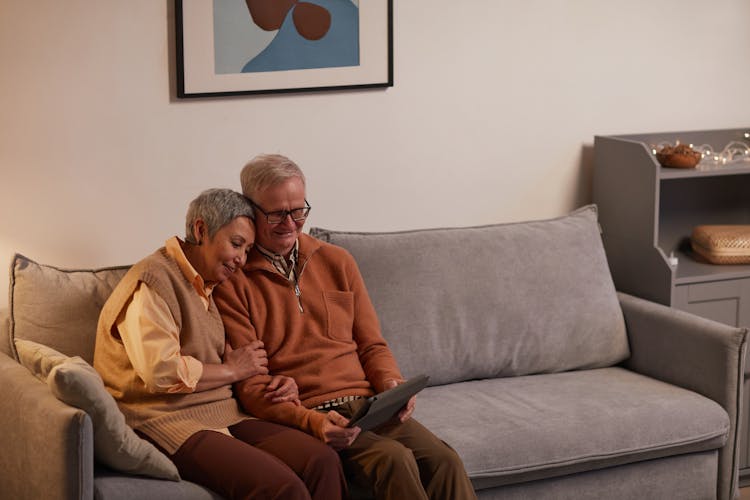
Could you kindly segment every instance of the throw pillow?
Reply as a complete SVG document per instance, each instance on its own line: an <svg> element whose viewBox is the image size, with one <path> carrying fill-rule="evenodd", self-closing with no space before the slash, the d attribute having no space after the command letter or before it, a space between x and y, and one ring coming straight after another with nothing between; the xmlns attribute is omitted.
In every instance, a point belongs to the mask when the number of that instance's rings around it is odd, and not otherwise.
<svg viewBox="0 0 750 500"><path fill-rule="evenodd" d="M68 356L64 355L49 347L32 341L21 339L15 339L15 345L20 364L27 368L32 374L43 382L46 382L50 371L56 366L69 359Z"/></svg>
<svg viewBox="0 0 750 500"><path fill-rule="evenodd" d="M83 410L89 415L93 423L95 456L98 461L116 470L128 473L178 481L179 475L175 465L152 444L140 438L127 424L114 399L106 390L99 374L87 363L79 357L70 358L46 346L29 341L19 339L15 342L22 364L40 379L47 375L47 382L54 395L65 403Z"/></svg>

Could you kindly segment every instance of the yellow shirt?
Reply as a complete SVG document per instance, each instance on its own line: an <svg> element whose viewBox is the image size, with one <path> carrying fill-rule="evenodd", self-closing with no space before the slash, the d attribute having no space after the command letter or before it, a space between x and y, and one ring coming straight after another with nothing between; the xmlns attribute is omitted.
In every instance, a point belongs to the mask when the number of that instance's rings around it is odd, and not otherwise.
<svg viewBox="0 0 750 500"><path fill-rule="evenodd" d="M123 310L116 322L118 330L123 333L121 337L128 356L136 372L151 392L184 393L194 392L203 372L203 364L193 357L180 355L179 330L165 301L141 281L136 288L128 304ZM189 262L182 249L180 240L175 236L165 242L166 253L176 261L182 273L193 286L207 310L209 306L209 297L213 290L213 286L207 286L202 278Z"/></svg>

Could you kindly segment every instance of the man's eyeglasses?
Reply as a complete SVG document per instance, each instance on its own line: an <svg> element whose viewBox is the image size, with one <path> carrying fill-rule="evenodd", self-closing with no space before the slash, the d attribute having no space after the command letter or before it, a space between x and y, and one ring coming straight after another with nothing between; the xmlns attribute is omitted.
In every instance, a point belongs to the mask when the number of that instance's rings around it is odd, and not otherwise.
<svg viewBox="0 0 750 500"><path fill-rule="evenodd" d="M311 209L311 207L305 198L305 207L295 208L288 210L284 210L269 212L266 211L256 203L250 199L250 203L261 212L264 214L269 224L280 224L289 216L291 216L293 221L301 221L306 219Z"/></svg>

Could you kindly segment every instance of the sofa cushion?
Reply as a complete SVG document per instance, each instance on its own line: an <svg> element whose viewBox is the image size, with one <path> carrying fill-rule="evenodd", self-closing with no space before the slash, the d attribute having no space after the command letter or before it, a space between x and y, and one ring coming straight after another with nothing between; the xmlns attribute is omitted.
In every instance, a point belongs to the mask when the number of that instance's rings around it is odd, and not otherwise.
<svg viewBox="0 0 750 500"><path fill-rule="evenodd" d="M87 363L79 357L68 357L48 347L27 340L17 339L15 342L20 362L36 376L46 382L55 396L64 403L83 410L90 416L93 426L95 459L119 471L164 479L179 480L179 475L175 465L151 443L142 439L128 426L113 397L108 393L99 374Z"/></svg>
<svg viewBox="0 0 750 500"><path fill-rule="evenodd" d="M719 448L725 444L729 427L729 416L719 404L701 395L618 367L475 381L424 389L417 398L415 417L458 452L475 487L484 488L569 474L651 459Z"/></svg>
<svg viewBox="0 0 750 500"><path fill-rule="evenodd" d="M184 479L178 482L157 480L145 477L135 477L131 475L125 475L98 465L94 472L94 498L110 500L129 500L140 499L149 500L153 499L164 500L223 500L223 497L204 487Z"/></svg>
<svg viewBox="0 0 750 500"><path fill-rule="evenodd" d="M68 360L70 358L49 347L35 342L22 339L16 339L14 343L20 364L27 368L31 373L41 381L46 383L48 375L54 367Z"/></svg>
<svg viewBox="0 0 750 500"><path fill-rule="evenodd" d="M357 261L379 317L384 335L406 376L427 372L435 385L467 380L610 366L626 358L629 354L624 322L600 237L596 208L592 205L556 219L463 228L418 230L386 233L344 232L313 228L310 235L348 249Z"/></svg>
<svg viewBox="0 0 750 500"><path fill-rule="evenodd" d="M97 324L100 310L113 289L127 270L129 266L113 267L89 270L66 270L38 263L17 253L12 260L10 272L9 311L10 344L12 349L14 339L28 339L47 346L67 355L78 355L92 364Z"/></svg>
<svg viewBox="0 0 750 500"><path fill-rule="evenodd" d="M95 458L114 469L133 474L149 476L164 479L179 480L179 475L175 464L170 460L153 445L137 436L127 424L114 399L107 391L99 374L87 363L79 357L74 357L52 368L48 378L48 385L55 396L65 403L83 410L91 417L93 425Z"/></svg>

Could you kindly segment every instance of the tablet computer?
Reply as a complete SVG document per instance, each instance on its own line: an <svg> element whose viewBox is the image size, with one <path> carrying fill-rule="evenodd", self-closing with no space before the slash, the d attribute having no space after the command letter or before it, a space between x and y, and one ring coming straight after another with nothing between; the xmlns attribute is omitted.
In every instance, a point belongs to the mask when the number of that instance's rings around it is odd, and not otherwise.
<svg viewBox="0 0 750 500"><path fill-rule="evenodd" d="M410 398L425 388L430 377L422 374L411 378L395 387L370 397L366 399L366 403L351 417L348 427L358 426L364 431L370 430L384 423L396 415L407 403Z"/></svg>

